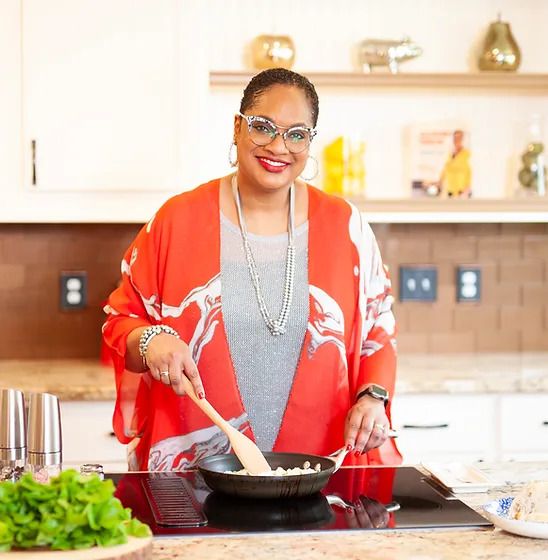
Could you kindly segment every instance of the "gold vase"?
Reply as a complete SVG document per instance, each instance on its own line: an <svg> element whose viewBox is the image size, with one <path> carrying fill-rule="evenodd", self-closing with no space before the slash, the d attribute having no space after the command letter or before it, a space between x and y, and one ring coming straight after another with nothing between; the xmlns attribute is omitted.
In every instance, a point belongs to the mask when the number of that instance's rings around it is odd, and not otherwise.
<svg viewBox="0 0 548 560"><path fill-rule="evenodd" d="M516 71L520 65L521 59L521 55L519 47L511 31L510 24L506 22L502 22L499 15L498 21L491 23L486 36L482 54L479 59L479 68L483 71Z"/></svg>
<svg viewBox="0 0 548 560"><path fill-rule="evenodd" d="M251 47L254 68L261 70L270 68L281 67L288 69L292 67L295 57L295 49L293 41L289 36L281 35L259 35L253 41Z"/></svg>

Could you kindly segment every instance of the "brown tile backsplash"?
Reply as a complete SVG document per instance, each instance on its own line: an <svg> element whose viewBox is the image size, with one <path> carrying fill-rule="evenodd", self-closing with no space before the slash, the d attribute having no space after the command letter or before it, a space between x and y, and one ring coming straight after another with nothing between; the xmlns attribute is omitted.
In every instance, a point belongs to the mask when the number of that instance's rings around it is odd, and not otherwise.
<svg viewBox="0 0 548 560"><path fill-rule="evenodd" d="M401 264L436 265L438 272L438 298L435 303L397 302L395 312L399 328L399 347L401 352L501 351L539 351L548 349L548 224L408 224L404 226L372 225L380 244L385 249L383 257L391 272L396 299L398 295L398 271ZM460 265L480 266L482 274L481 303L457 303L456 298L456 268Z"/></svg>
<svg viewBox="0 0 548 560"><path fill-rule="evenodd" d="M386 263L390 268L396 298L398 294L398 269L401 264L429 264L438 268L438 300L434 303L396 302L394 309L398 322L400 351L404 353L423 352L548 350L548 226L541 224L373 224ZM102 302L117 283L121 256L139 229L138 224L0 224L0 308L4 314L0 332L0 359L21 358L91 358L100 356L100 327L103 321ZM59 272L85 270L88 275L88 307L80 311L61 311L59 305ZM457 303L455 282L457 265L478 265L482 271L482 298L480 303Z"/></svg>
<svg viewBox="0 0 548 560"><path fill-rule="evenodd" d="M140 225L114 224L1 224L0 229L0 308L4 317L0 329L0 359L67 358L91 358L100 356L100 328L103 320L102 303L110 291L115 287L119 274L121 256L139 229ZM88 307L82 310L61 311L59 304L60 272L83 270L88 272Z"/></svg>

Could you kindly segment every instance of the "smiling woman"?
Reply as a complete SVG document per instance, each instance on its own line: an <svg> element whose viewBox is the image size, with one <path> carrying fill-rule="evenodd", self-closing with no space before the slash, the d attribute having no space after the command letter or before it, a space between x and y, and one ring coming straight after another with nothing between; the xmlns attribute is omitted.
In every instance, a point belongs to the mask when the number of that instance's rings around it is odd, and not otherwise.
<svg viewBox="0 0 548 560"><path fill-rule="evenodd" d="M240 107L234 118L235 172L170 199L144 227L123 257L121 286L110 295L103 335L113 354L117 385L117 401L114 419L115 432L121 442L130 444L130 468L157 470L180 470L194 467L202 457L230 451L226 437L205 418L182 391L182 376L188 376L198 397L205 396L232 425L256 441L261 449L326 455L344 445L354 451L350 463L392 464L400 462L399 452L387 436L395 376L395 326L390 285L373 233L356 208L347 202L322 193L299 178L305 168L318 119L319 105L315 88L304 76L279 68L260 72L245 88Z"/></svg>

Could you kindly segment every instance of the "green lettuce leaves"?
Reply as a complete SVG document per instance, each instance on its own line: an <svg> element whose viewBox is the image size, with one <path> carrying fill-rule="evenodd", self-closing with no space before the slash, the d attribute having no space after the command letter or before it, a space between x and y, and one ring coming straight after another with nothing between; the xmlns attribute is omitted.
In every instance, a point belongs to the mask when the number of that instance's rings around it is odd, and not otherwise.
<svg viewBox="0 0 548 560"><path fill-rule="evenodd" d="M101 480L96 474L83 476L74 470L66 470L46 484L36 482L30 473L25 474L17 483L7 481L0 483L0 551L7 551L13 548L21 548L46 547L57 550L64 550L88 548L94 546L111 546L126 543L129 536L144 537L151 535L149 527L131 516L131 509L123 507L121 503L114 495L115 488L112 480Z"/></svg>

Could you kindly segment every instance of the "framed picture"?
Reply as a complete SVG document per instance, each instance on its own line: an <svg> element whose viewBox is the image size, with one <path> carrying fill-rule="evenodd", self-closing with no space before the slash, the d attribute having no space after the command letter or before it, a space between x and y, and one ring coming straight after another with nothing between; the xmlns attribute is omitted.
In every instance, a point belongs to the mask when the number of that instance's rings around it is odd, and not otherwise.
<svg viewBox="0 0 548 560"><path fill-rule="evenodd" d="M470 135L466 126L461 122L435 124L429 123L413 125L408 128L407 133L408 137L406 143L409 147L408 158L409 181L411 188L411 196L417 197L469 198L472 194L472 172L470 158Z"/></svg>

